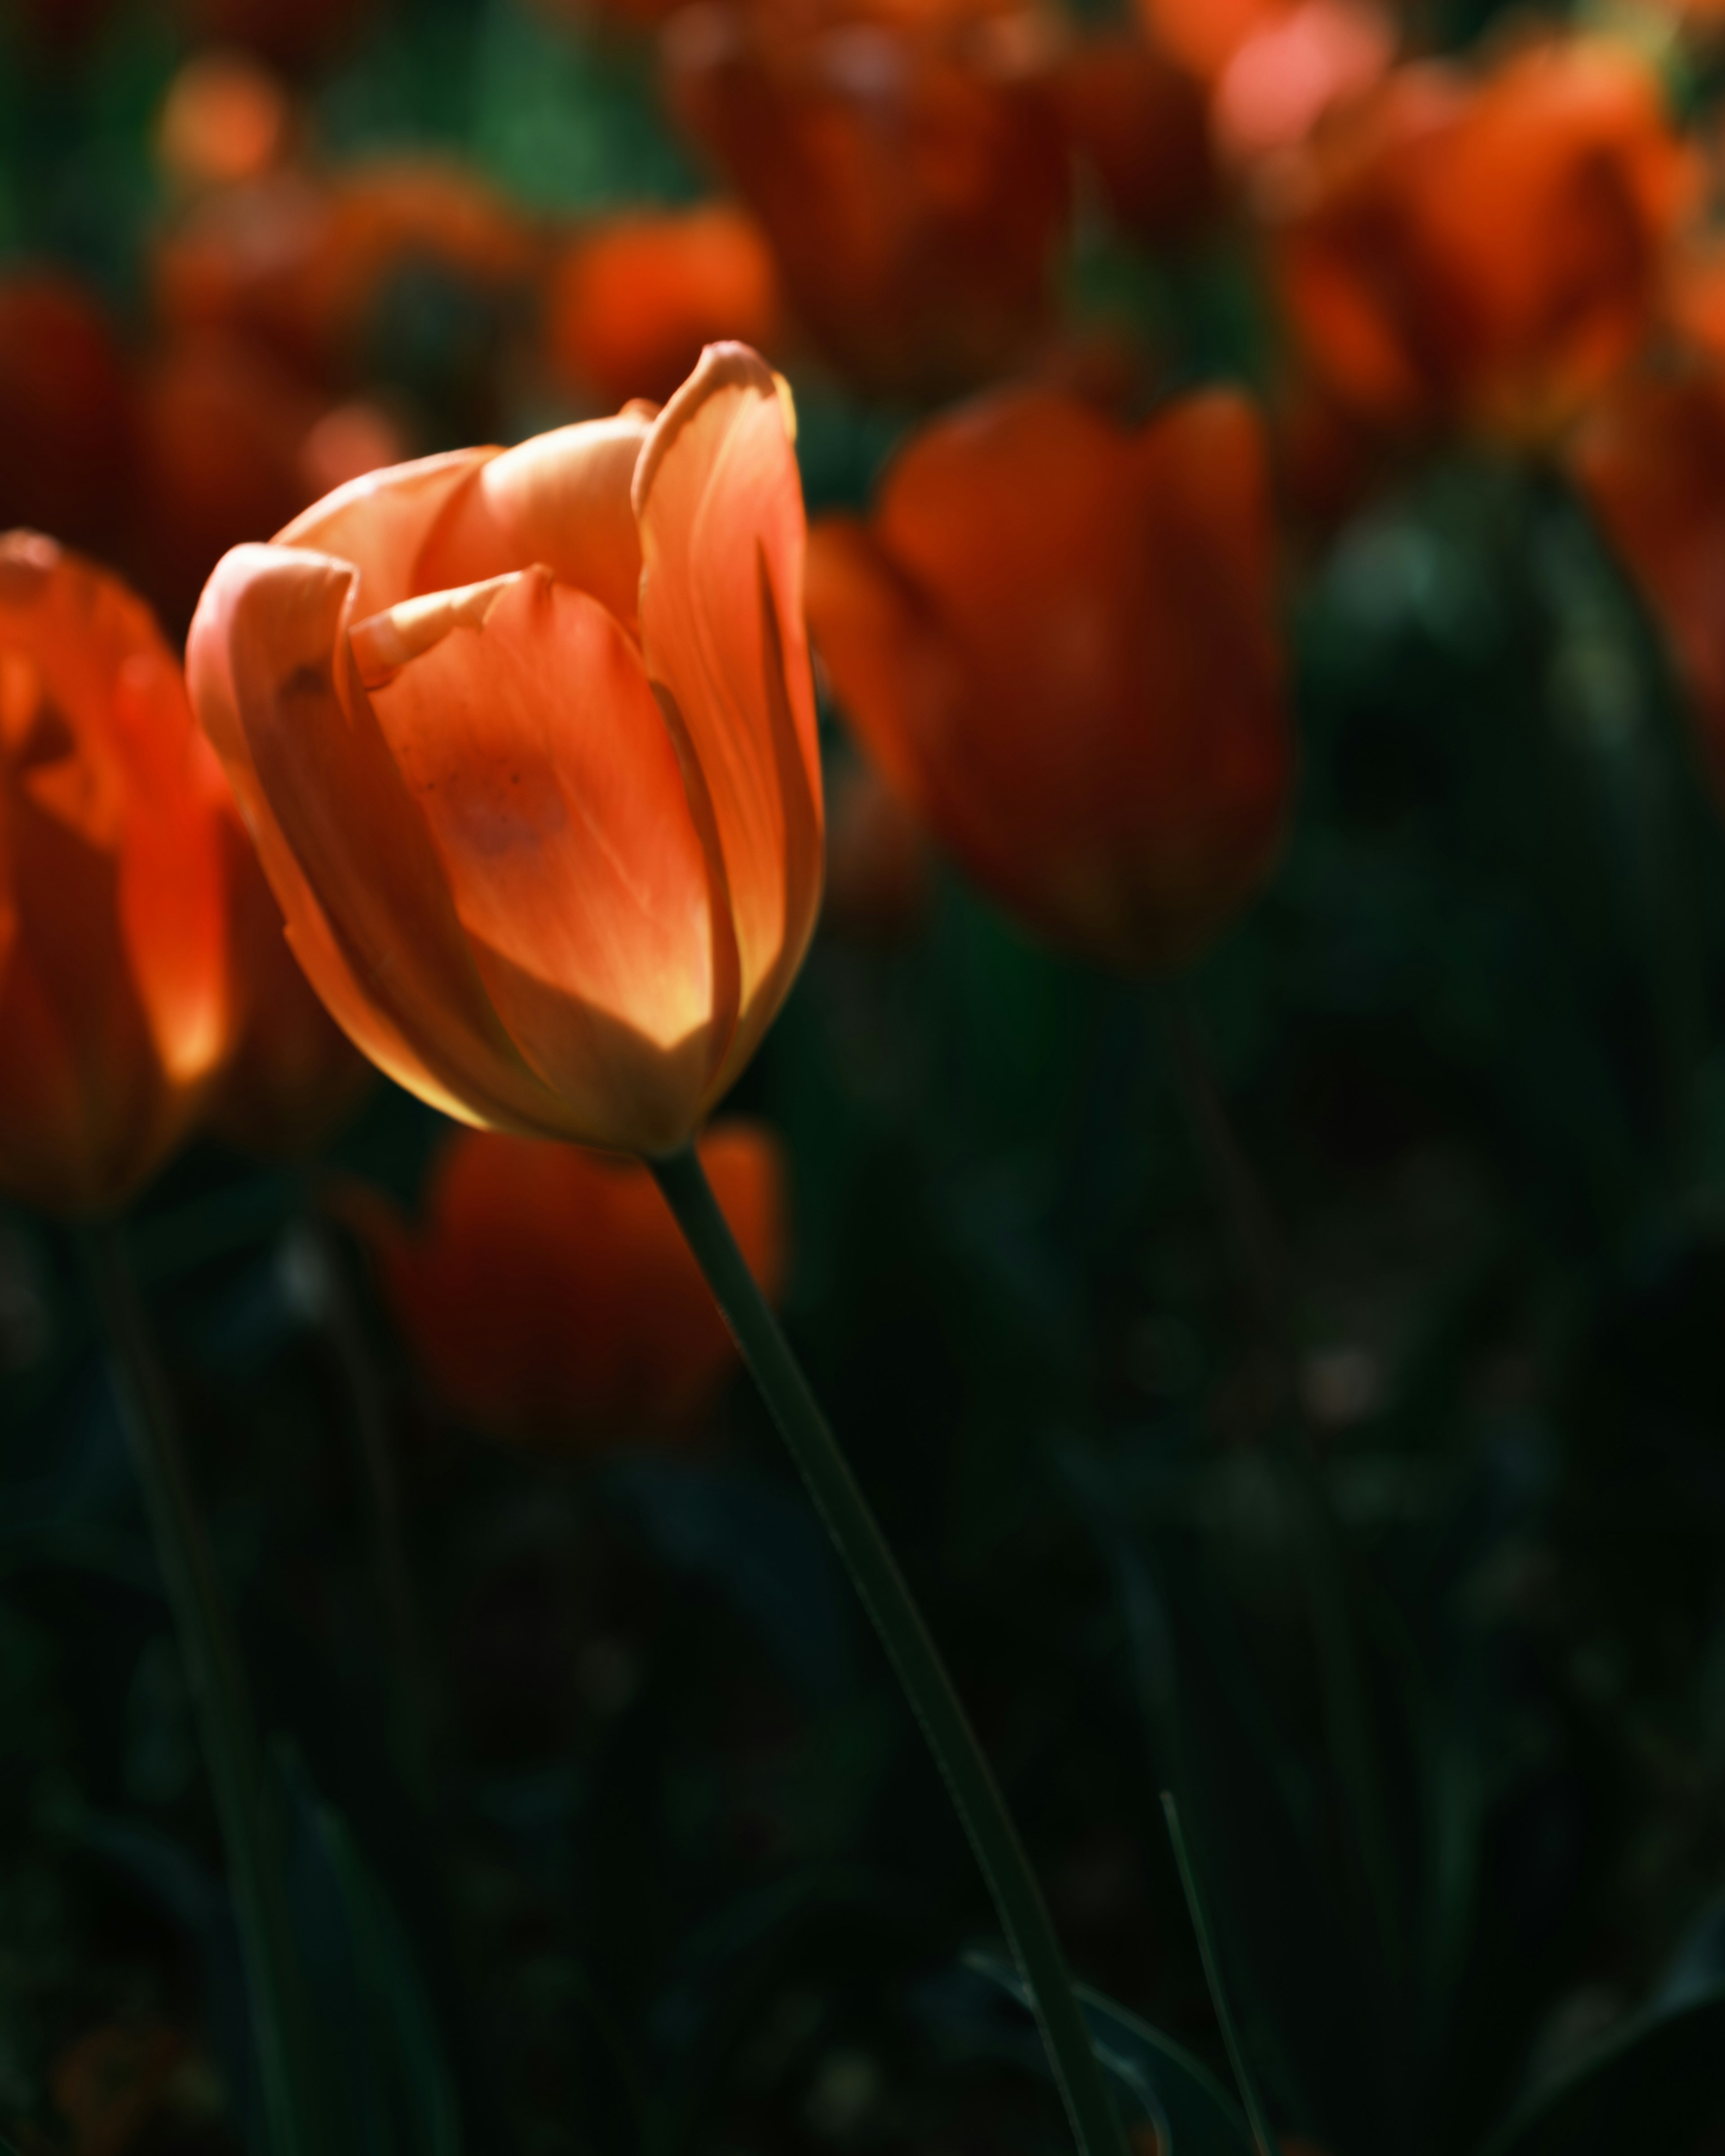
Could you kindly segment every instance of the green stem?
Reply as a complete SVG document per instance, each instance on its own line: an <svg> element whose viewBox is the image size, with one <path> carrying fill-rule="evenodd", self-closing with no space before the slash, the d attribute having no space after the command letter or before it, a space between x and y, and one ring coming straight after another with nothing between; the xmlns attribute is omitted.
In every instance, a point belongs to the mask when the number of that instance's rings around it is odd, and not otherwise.
<svg viewBox="0 0 1725 2156"><path fill-rule="evenodd" d="M649 1163L856 1587L925 1734L991 1892L999 1918L1027 1984L1078 2146L1084 2156L1127 2156L1125 2134L1090 2039L1057 1934L999 1786L897 1564L779 1327L742 1257L691 1146Z"/></svg>
<svg viewBox="0 0 1725 2156"><path fill-rule="evenodd" d="M271 2156L323 2156L330 2143L318 2129L316 2090L306 2010L292 1940L281 1828L240 1659L181 1450L177 1417L116 1226L105 1224L86 1230L84 1245L107 1341L112 1373L191 1690L225 1851L240 1939Z"/></svg>

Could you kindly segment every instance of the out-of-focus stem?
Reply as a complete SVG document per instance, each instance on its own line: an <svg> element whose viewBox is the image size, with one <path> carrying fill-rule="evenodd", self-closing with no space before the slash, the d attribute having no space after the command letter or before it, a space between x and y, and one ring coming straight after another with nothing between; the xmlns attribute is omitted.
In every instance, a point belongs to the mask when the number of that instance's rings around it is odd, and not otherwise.
<svg viewBox="0 0 1725 2156"><path fill-rule="evenodd" d="M321 2129L316 2059L310 2041L309 2014L294 1946L286 1888L284 1836L241 1661L182 1455L174 1407L130 1272L117 1227L107 1224L86 1231L85 1247L106 1337L112 1373L191 1690L222 1835L240 1938L270 2156L322 2156L331 2143Z"/></svg>
<svg viewBox="0 0 1725 2156"><path fill-rule="evenodd" d="M1000 1920L1026 1981L1079 2148L1085 2156L1127 2156L1125 2133L1091 2045L1058 1936L997 1782L893 1555L767 1302L736 1245L691 1146L649 1163L863 1601L929 1743L991 1892Z"/></svg>

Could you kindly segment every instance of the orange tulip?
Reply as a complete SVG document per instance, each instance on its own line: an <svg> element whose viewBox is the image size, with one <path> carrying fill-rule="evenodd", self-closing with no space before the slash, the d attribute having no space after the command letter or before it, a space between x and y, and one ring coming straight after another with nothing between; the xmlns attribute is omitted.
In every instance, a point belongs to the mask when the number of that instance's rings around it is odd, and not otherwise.
<svg viewBox="0 0 1725 2156"><path fill-rule="evenodd" d="M1594 413L1571 447L1571 469L1626 567L1646 596L1672 646L1694 701L1703 754L1719 798L1725 803L1725 617L1718 600L1725 584L1725 370L1709 362L1690 367L1668 377L1628 384Z"/></svg>
<svg viewBox="0 0 1725 2156"><path fill-rule="evenodd" d="M228 1046L229 1026L223 869L224 789L214 760L193 724L177 666L145 608L105 572L31 532L0 538L0 1188L36 1205L74 1214L113 1207L143 1182L187 1130Z"/></svg>
<svg viewBox="0 0 1725 2156"><path fill-rule="evenodd" d="M1303 179L1305 191L1275 239L1275 269L1289 320L1308 363L1330 393L1376 424L1403 430L1461 421L1515 438L1541 437L1572 418L1632 356L1652 318L1665 248L1692 194L1692 161L1667 129L1655 80L1631 54L1600 43L1546 43L1519 53L1481 82L1433 66L1404 69L1351 121L1318 140Z"/></svg>
<svg viewBox="0 0 1725 2156"><path fill-rule="evenodd" d="M465 1121L649 1152L675 1147L703 1118L745 1064L795 975L819 906L822 809L813 692L803 629L803 513L779 384L752 351L717 346L655 420L638 408L500 450L459 451L361 480L305 513L270 546L238 548L216 570L193 624L187 663L198 712L223 757L306 975L356 1045L408 1089Z"/></svg>
<svg viewBox="0 0 1725 2156"><path fill-rule="evenodd" d="M796 24L719 3L691 9L667 25L662 45L673 111L763 223L797 316L833 364L864 390L880 395L937 394L991 377L1024 356L1048 321L1052 270L1067 226L1070 164L1048 83L1021 18L999 18L958 28L938 17L922 25L850 17Z"/></svg>
<svg viewBox="0 0 1725 2156"><path fill-rule="evenodd" d="M372 1075L370 1066L331 1018L305 976L287 942L283 917L236 813L227 824L227 884L234 1041L208 1113L207 1122L222 1138L245 1151L272 1157L299 1155L316 1147L356 1107Z"/></svg>
<svg viewBox="0 0 1725 2156"><path fill-rule="evenodd" d="M377 1250L385 1291L407 1339L445 1398L469 1421L494 1433L547 1440L581 1433L629 1434L686 1425L706 1405L736 1363L735 1350L699 1269L649 1173L638 1163L494 1132L454 1136L434 1171L426 1229L410 1238L375 1204L362 1206L360 1223ZM765 1127L740 1122L718 1127L701 1140L700 1158L752 1272L769 1298L777 1296L785 1267L784 1170L778 1143Z"/></svg>
<svg viewBox="0 0 1725 2156"><path fill-rule="evenodd" d="M54 271L23 270L0 278L0 528L27 525L100 552L110 543L115 528L116 490L125 486L131 454L132 419L131 389L118 341L102 310L74 280Z"/></svg>
<svg viewBox="0 0 1725 2156"><path fill-rule="evenodd" d="M572 239L551 272L547 299L546 340L553 371L577 393L608 409L637 396L662 401L689 374L706 344L731 339L770 350L779 340L781 306L775 264L764 237L752 218L727 205L707 204L689 211L634 213L592 226Z"/></svg>
<svg viewBox="0 0 1725 2156"><path fill-rule="evenodd" d="M1135 436L1051 391L1006 393L939 419L916 437L890 473L871 524L840 517L818 525L811 538L809 619L838 696L880 767L977 880L1036 932L1106 964L1127 970L1175 965L1191 955L1261 882L1276 853L1286 810L1292 763L1272 593L1272 547L1262 427L1250 406L1231 393L1189 398Z"/></svg>

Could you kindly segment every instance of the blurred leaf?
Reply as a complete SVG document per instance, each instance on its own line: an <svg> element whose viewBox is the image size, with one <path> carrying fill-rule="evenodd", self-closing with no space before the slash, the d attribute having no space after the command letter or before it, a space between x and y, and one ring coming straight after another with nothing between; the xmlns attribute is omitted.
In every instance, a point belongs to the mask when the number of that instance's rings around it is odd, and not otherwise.
<svg viewBox="0 0 1725 2156"><path fill-rule="evenodd" d="M798 1489L762 1475L636 1458L612 1464L601 1474L601 1488L616 1507L633 1517L665 1562L714 1587L749 1621L809 1707L816 1711L841 1702L854 1691L856 1678L854 1610L848 1585L839 1573L813 1509Z"/></svg>
<svg viewBox="0 0 1725 2156"><path fill-rule="evenodd" d="M1253 2156L1253 2142L1240 2107L1207 2068L1178 2043L1086 1985L1076 1987L1098 2058L1155 2127L1172 2156ZM966 1956L967 1965L999 1986L1028 2010L1030 2005L1029 1990L1015 1967L998 1955L978 1952Z"/></svg>
<svg viewBox="0 0 1725 2156"><path fill-rule="evenodd" d="M1687 2156L1699 2135L1725 2108L1720 2062L1725 2056L1725 1985L1675 2010L1642 2019L1589 2061L1528 2098L1484 2145L1480 2156Z"/></svg>
<svg viewBox="0 0 1725 2156"><path fill-rule="evenodd" d="M315 1791L302 1766L290 1758L284 1776L293 1805L295 1841L292 1886L295 1920L326 2045L326 2069L339 2080L338 2114L351 2128L352 2147L362 2156L460 2156L462 2141L458 2102L444 2058L444 2047L397 1916L339 1814Z"/></svg>

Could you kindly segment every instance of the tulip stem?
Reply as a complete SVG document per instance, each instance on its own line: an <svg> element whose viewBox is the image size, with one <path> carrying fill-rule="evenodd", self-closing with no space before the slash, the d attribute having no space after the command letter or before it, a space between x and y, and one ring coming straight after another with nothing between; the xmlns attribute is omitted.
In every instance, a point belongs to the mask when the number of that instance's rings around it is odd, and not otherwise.
<svg viewBox="0 0 1725 2156"><path fill-rule="evenodd" d="M738 1249L691 1146L649 1163L852 1579L900 1680L951 1794L1030 1994L1081 2156L1127 2156L1125 2133L1090 2039L1057 1933L999 1785L895 1558L785 1338Z"/></svg>
<svg viewBox="0 0 1725 2156"><path fill-rule="evenodd" d="M316 2065L310 2049L308 2015L292 1938L282 1820L273 1793L242 1663L186 1466L172 1398L116 1225L105 1224L85 1231L85 1254L105 1332L111 1373L192 1693L227 1861L248 1989L270 2156L318 2156L329 2145L317 2130Z"/></svg>

